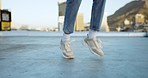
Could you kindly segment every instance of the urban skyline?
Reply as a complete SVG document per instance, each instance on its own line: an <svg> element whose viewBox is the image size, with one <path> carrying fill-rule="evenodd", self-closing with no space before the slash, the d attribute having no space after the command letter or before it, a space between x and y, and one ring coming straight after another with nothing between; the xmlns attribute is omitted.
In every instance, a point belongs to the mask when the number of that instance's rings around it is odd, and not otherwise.
<svg viewBox="0 0 148 78"><path fill-rule="evenodd" d="M26 25L36 27L58 27L58 0L53 0L55 1L49 0L36 1L34 0L20 0L22 1L14 0L13 1L7 0L2 0L2 9L9 9L12 13L12 23L14 23L16 25ZM124 0L120 1L114 0L107 0L105 12L107 12L107 15L111 15L112 14L118 9L125 5L127 3L133 0ZM84 14L84 21L85 23L89 22L91 13L91 10L92 0L85 0L85 3L84 0L82 1L82 5L80 6L80 10L79 12ZM85 5L86 1L87 3L91 3L90 5L86 4ZM117 6L112 6L112 5L116 5ZM36 4L33 3L35 2ZM54 7L51 7L52 6Z"/></svg>

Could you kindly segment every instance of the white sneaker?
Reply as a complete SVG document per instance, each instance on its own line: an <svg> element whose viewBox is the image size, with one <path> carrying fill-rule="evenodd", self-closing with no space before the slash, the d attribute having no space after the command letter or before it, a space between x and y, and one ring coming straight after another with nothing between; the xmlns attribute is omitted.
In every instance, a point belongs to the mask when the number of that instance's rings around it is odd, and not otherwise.
<svg viewBox="0 0 148 78"><path fill-rule="evenodd" d="M85 38L84 41L84 43L88 46L92 53L98 56L104 56L104 54L102 50L101 51L102 48L101 43L102 42L95 39L93 39Z"/></svg>
<svg viewBox="0 0 148 78"><path fill-rule="evenodd" d="M69 59L73 59L74 57L74 55L70 45L70 41L64 42L61 40L60 46L60 50L61 49L63 53L63 57Z"/></svg>

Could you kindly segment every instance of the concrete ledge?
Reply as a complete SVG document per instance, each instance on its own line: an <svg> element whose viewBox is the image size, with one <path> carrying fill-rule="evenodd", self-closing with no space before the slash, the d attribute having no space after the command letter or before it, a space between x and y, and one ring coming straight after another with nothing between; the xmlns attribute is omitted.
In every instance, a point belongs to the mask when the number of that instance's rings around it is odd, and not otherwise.
<svg viewBox="0 0 148 78"><path fill-rule="evenodd" d="M5 36L53 36L57 37L60 36L58 37L62 36L63 33L61 32L45 32L31 31L0 31L0 36L4 37ZM108 32L110 33L106 32L100 32L96 35L102 37L148 37L148 32ZM87 32L75 32L75 33L71 35L73 36L86 36L87 34Z"/></svg>

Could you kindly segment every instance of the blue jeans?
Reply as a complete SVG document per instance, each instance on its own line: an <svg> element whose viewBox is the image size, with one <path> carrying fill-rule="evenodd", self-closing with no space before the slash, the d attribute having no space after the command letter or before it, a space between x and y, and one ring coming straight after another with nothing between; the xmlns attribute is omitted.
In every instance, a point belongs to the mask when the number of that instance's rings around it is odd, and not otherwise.
<svg viewBox="0 0 148 78"><path fill-rule="evenodd" d="M67 0L66 5L66 10L65 14L64 25L63 29L64 33L69 34L73 33L74 29L74 26L78 10L79 10L79 6L80 6L82 0ZM90 29L95 31L99 31L102 21L102 18L104 13L104 9L106 1L107 0L93 0L92 12L91 16Z"/></svg>

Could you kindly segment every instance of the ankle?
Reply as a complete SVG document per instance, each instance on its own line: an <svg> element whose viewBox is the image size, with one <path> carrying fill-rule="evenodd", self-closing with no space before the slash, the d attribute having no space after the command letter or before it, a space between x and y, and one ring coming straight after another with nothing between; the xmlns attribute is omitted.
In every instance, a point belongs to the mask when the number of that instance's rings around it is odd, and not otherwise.
<svg viewBox="0 0 148 78"><path fill-rule="evenodd" d="M97 31L92 30L90 29L88 34L87 35L88 38L91 39L96 39L96 37Z"/></svg>
<svg viewBox="0 0 148 78"><path fill-rule="evenodd" d="M70 41L70 36L71 38L70 34L66 34L64 33L62 38L62 42L66 42Z"/></svg>

